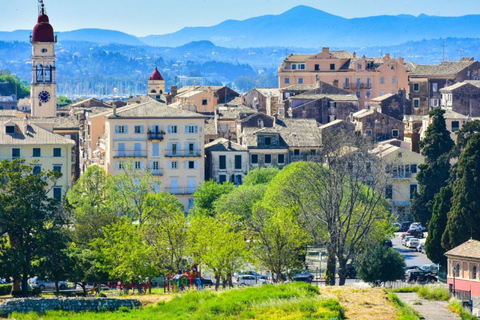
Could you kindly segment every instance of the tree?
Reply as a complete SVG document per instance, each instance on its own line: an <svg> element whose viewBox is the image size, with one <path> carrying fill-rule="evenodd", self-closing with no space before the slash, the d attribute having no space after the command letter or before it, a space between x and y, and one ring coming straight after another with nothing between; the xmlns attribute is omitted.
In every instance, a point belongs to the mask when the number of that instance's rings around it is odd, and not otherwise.
<svg viewBox="0 0 480 320"><path fill-rule="evenodd" d="M451 185L447 185L441 189L439 193L435 197L435 204L434 202L432 217L428 226L429 233L425 243L425 250L429 259L435 263L446 265L446 257L444 256L445 250L442 245L442 236L445 231L447 223L448 213L451 208L451 199L453 195Z"/></svg>
<svg viewBox="0 0 480 320"><path fill-rule="evenodd" d="M234 271L242 268L249 256L248 246L245 240L246 234L245 228L241 225L239 217L229 213L225 213L214 217L203 215L196 215L192 218L188 232L189 242L189 253L193 256L194 262L203 264L214 273L216 281L216 289L217 291L221 281L223 281L224 288L227 282L232 285L231 280Z"/></svg>
<svg viewBox="0 0 480 320"><path fill-rule="evenodd" d="M404 257L400 253L389 247L380 244L380 245L373 246L364 251L359 257L357 261L357 273L360 279L368 283L377 284L381 282L401 280L405 279L405 273L404 269L405 265Z"/></svg>
<svg viewBox="0 0 480 320"><path fill-rule="evenodd" d="M6 91L0 92L0 95L8 96L14 94L16 95L18 99L22 99L28 97L30 93L30 87L20 83L19 79L9 73L4 73L0 75L0 82L6 83L7 84L6 89Z"/></svg>
<svg viewBox="0 0 480 320"><path fill-rule="evenodd" d="M251 219L253 206L254 206L256 202L261 201L268 186L261 184L257 185L242 185L235 189L229 193L224 194L218 199L214 203L215 213L220 214L226 212L233 212L238 215L243 219L247 220Z"/></svg>
<svg viewBox="0 0 480 320"><path fill-rule="evenodd" d="M113 186L111 178L103 169L98 166L89 166L87 170L67 193L66 199L69 205L72 209L72 219L75 226L73 233L73 237L75 242L83 247L87 247L93 238L103 237L103 227L104 227L118 220L118 216L116 209L114 193L111 192Z"/></svg>
<svg viewBox="0 0 480 320"><path fill-rule="evenodd" d="M224 194L230 193L235 188L233 183L225 182L222 185L212 180L204 182L202 186L196 191L194 195L195 205L194 211L199 214L210 215L214 215L214 202L218 199Z"/></svg>
<svg viewBox="0 0 480 320"><path fill-rule="evenodd" d="M60 107L66 106L72 104L74 101L70 99L66 96L61 95L57 97L57 106Z"/></svg>
<svg viewBox="0 0 480 320"><path fill-rule="evenodd" d="M480 121L478 120L473 120L475 121L470 121L464 124L463 125L461 129L457 134L457 138L455 146L453 150L452 151L452 157L458 158L461 154L466 146L470 138L476 133L480 132Z"/></svg>
<svg viewBox="0 0 480 320"><path fill-rule="evenodd" d="M252 234L252 253L255 258L262 267L270 271L273 275L277 275L273 279L281 282L285 280L283 275L289 270L302 267L303 261L299 258L305 254L305 247L309 240L309 235L299 224L295 215L291 210L283 210L278 212L274 212L258 204L254 211L254 215L250 223Z"/></svg>
<svg viewBox="0 0 480 320"><path fill-rule="evenodd" d="M270 167L266 168L254 168L250 170L246 176L245 176L243 185L250 185L267 184L278 174L280 170L277 168L273 167Z"/></svg>
<svg viewBox="0 0 480 320"><path fill-rule="evenodd" d="M477 222L480 221L480 181L478 178L480 175L480 133L475 133L468 142L458 161L456 173L456 180L453 187L452 207L448 214L447 226L442 237L442 245L445 250L451 249L461 244L466 241L471 237L475 239L480 239L480 224Z"/></svg>
<svg viewBox="0 0 480 320"><path fill-rule="evenodd" d="M449 163L451 151L455 143L451 140L449 131L446 128L446 124L443 115L445 111L438 108L429 113L432 123L428 126L425 138L420 142L421 152L425 157L425 163L419 166L419 171L417 178L419 185L419 194L415 196L412 202L412 214L416 220L425 225L431 219L435 195L446 185L446 181L449 177L450 163Z"/></svg>
<svg viewBox="0 0 480 320"><path fill-rule="evenodd" d="M28 278L32 276L35 270L33 263L44 257L44 250L45 242L67 224L62 214L60 203L52 198L48 197L48 193L62 174L52 171L45 171L35 174L31 165L24 164L22 160L3 160L0 164L0 210L0 234L8 234L8 243L4 242L1 248L0 272L5 276L11 276L14 280L13 291L20 291L20 279L22 283L22 294L25 298L28 294L27 283Z"/></svg>

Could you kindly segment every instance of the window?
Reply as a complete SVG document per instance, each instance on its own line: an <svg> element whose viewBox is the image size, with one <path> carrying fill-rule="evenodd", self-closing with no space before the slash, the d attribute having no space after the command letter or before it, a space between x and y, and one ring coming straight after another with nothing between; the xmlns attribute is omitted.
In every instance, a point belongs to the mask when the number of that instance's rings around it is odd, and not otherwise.
<svg viewBox="0 0 480 320"><path fill-rule="evenodd" d="M356 94L357 98L361 98L361 92L360 91L356 91Z"/></svg>
<svg viewBox="0 0 480 320"><path fill-rule="evenodd" d="M135 161L134 164L134 168L137 170L141 169L141 161Z"/></svg>
<svg viewBox="0 0 480 320"><path fill-rule="evenodd" d="M264 161L265 164L271 164L272 160L272 156L269 154L265 154Z"/></svg>
<svg viewBox="0 0 480 320"><path fill-rule="evenodd" d="M300 155L300 150L298 149L294 149L293 152L294 155L296 156Z"/></svg>
<svg viewBox="0 0 480 320"><path fill-rule="evenodd" d="M284 83L287 84L291 83L290 82L290 79L287 77L284 78Z"/></svg>
<svg viewBox="0 0 480 320"><path fill-rule="evenodd" d="M116 163L116 167L119 171L120 170L125 168L124 163L125 162L119 161L117 162Z"/></svg>
<svg viewBox="0 0 480 320"><path fill-rule="evenodd" d="M192 134L194 133L198 133L198 126L194 125L187 125L186 128L186 133Z"/></svg>
<svg viewBox="0 0 480 320"><path fill-rule="evenodd" d="M303 84L303 78L298 78L298 84Z"/></svg>
<svg viewBox="0 0 480 320"><path fill-rule="evenodd" d="M393 129L392 132L392 137L397 138L399 135L399 130L395 129Z"/></svg>
<svg viewBox="0 0 480 320"><path fill-rule="evenodd" d="M115 133L124 134L124 133L128 133L127 126L123 125L116 125L115 128Z"/></svg>
<svg viewBox="0 0 480 320"><path fill-rule="evenodd" d="M32 157L41 157L41 148L33 148L33 152Z"/></svg>
<svg viewBox="0 0 480 320"><path fill-rule="evenodd" d="M53 165L53 171L56 172L61 173L62 171L62 166L60 165Z"/></svg>
<svg viewBox="0 0 480 320"><path fill-rule="evenodd" d="M384 95L384 91L380 91L380 96L383 96Z"/></svg>
<svg viewBox="0 0 480 320"><path fill-rule="evenodd" d="M225 174L220 174L219 177L219 183L223 183L227 181L226 177L227 178Z"/></svg>
<svg viewBox="0 0 480 320"><path fill-rule="evenodd" d="M390 64L391 70L393 70L395 69L395 65L393 63L391 66Z"/></svg>
<svg viewBox="0 0 480 320"><path fill-rule="evenodd" d="M37 175L41 173L41 166L39 165L35 165L33 168L33 174L36 174Z"/></svg>
<svg viewBox="0 0 480 320"><path fill-rule="evenodd" d="M366 86L367 88L371 88L371 78L367 78L367 82Z"/></svg>
<svg viewBox="0 0 480 320"><path fill-rule="evenodd" d="M226 156L224 155L220 155L219 158L219 169L221 170L225 170L226 168Z"/></svg>
<svg viewBox="0 0 480 320"><path fill-rule="evenodd" d="M349 78L345 78L344 88L345 86L345 88L349 88Z"/></svg>
<svg viewBox="0 0 480 320"><path fill-rule="evenodd" d="M414 92L418 92L419 90L419 83L414 83L413 86L413 90Z"/></svg>
<svg viewBox="0 0 480 320"><path fill-rule="evenodd" d="M235 169L242 169L242 156L240 155L235 155Z"/></svg>
<svg viewBox="0 0 480 320"><path fill-rule="evenodd" d="M271 137L265 137L264 140L264 144L267 146L271 145Z"/></svg>
<svg viewBox="0 0 480 320"><path fill-rule="evenodd" d="M433 92L437 92L438 90L438 84L436 83L432 83L432 90Z"/></svg>
<svg viewBox="0 0 480 320"><path fill-rule="evenodd" d="M335 64L330 64L330 70L335 70Z"/></svg>
<svg viewBox="0 0 480 320"><path fill-rule="evenodd" d="M385 83L385 81L384 77L381 77L380 79L380 83L383 84Z"/></svg>
<svg viewBox="0 0 480 320"><path fill-rule="evenodd" d="M357 89L361 88L361 80L362 79L358 78L356 80L356 87Z"/></svg>
<svg viewBox="0 0 480 320"><path fill-rule="evenodd" d="M178 129L176 125L169 125L168 128L168 133L176 133L174 134L178 133Z"/></svg>
<svg viewBox="0 0 480 320"><path fill-rule="evenodd" d="M410 199L412 200L417 192L417 185L415 184L411 184L410 187Z"/></svg>
<svg viewBox="0 0 480 320"><path fill-rule="evenodd" d="M387 185L386 188L385 193L385 197L388 199L392 199L393 197L393 190L392 185Z"/></svg>
<svg viewBox="0 0 480 320"><path fill-rule="evenodd" d="M188 198L188 208L189 210L194 208L194 198Z"/></svg>
<svg viewBox="0 0 480 320"><path fill-rule="evenodd" d="M197 161L187 161L186 164L186 168L189 169L197 169L198 165L197 166Z"/></svg>
<svg viewBox="0 0 480 320"><path fill-rule="evenodd" d="M369 99L370 99L371 95L371 92L370 91L366 91L366 98Z"/></svg>
<svg viewBox="0 0 480 320"><path fill-rule="evenodd" d="M20 158L20 148L12 148L12 158Z"/></svg>
<svg viewBox="0 0 480 320"><path fill-rule="evenodd" d="M251 157L251 163L254 164L258 164L258 155L256 154L252 154Z"/></svg>
<svg viewBox="0 0 480 320"><path fill-rule="evenodd" d="M57 201L61 201L62 199L62 188L60 187L54 187L53 190L53 198L57 200Z"/></svg>
<svg viewBox="0 0 480 320"><path fill-rule="evenodd" d="M460 127L459 129L459 121L452 121L451 124L451 132L454 132L459 131Z"/></svg>
<svg viewBox="0 0 480 320"><path fill-rule="evenodd" d="M160 151L159 150L159 143L152 143L152 156L159 156Z"/></svg>
<svg viewBox="0 0 480 320"><path fill-rule="evenodd" d="M155 170L159 170L159 161L153 161L152 164L152 168L150 169Z"/></svg>
<svg viewBox="0 0 480 320"><path fill-rule="evenodd" d="M372 131L370 130L366 130L366 135L370 137L372 136Z"/></svg>
<svg viewBox="0 0 480 320"><path fill-rule="evenodd" d="M243 178L241 174L238 174L234 176L234 183L235 185L239 185L243 183Z"/></svg>
<svg viewBox="0 0 480 320"><path fill-rule="evenodd" d="M42 48L41 51L42 53L46 53L48 50L46 48Z"/></svg>
<svg viewBox="0 0 480 320"><path fill-rule="evenodd" d="M357 68L358 70L362 70L362 64L358 64Z"/></svg>
<svg viewBox="0 0 480 320"><path fill-rule="evenodd" d="M285 162L285 155L283 154L278 154L278 161L276 161L280 164L284 164Z"/></svg>
<svg viewBox="0 0 480 320"><path fill-rule="evenodd" d="M402 152L398 152L397 157L399 158L403 158L403 153Z"/></svg>
<svg viewBox="0 0 480 320"><path fill-rule="evenodd" d="M477 267L475 266L473 266L472 271L472 279L477 279Z"/></svg>
<svg viewBox="0 0 480 320"><path fill-rule="evenodd" d="M208 100L206 99L202 99L202 105L204 106L208 105Z"/></svg>
<svg viewBox="0 0 480 320"><path fill-rule="evenodd" d="M292 70L296 70L297 69L297 65L296 64L292 64L291 67Z"/></svg>
<svg viewBox="0 0 480 320"><path fill-rule="evenodd" d="M314 66L314 70L317 71L321 70L320 69L320 65L319 64L315 64Z"/></svg>
<svg viewBox="0 0 480 320"><path fill-rule="evenodd" d="M418 108L420 104L420 99L416 98L414 100L413 98L413 103L414 107Z"/></svg>
<svg viewBox="0 0 480 320"><path fill-rule="evenodd" d="M144 133L144 127L141 125L138 125L134 126L134 133L136 134L140 134Z"/></svg>
<svg viewBox="0 0 480 320"><path fill-rule="evenodd" d="M458 262L454 268L454 275L457 277L461 276L460 275L460 264L459 266Z"/></svg>
<svg viewBox="0 0 480 320"><path fill-rule="evenodd" d="M304 70L305 68L305 64L299 64L299 69Z"/></svg>
<svg viewBox="0 0 480 320"><path fill-rule="evenodd" d="M45 82L52 82L52 71L51 73L52 67L50 65L46 65L45 70Z"/></svg>
<svg viewBox="0 0 480 320"><path fill-rule="evenodd" d="M170 169L174 169L172 170L178 169L178 161L169 161L168 164L168 168Z"/></svg>
<svg viewBox="0 0 480 320"><path fill-rule="evenodd" d="M392 84L396 84L396 77L392 77Z"/></svg>
<svg viewBox="0 0 480 320"><path fill-rule="evenodd" d="M7 134L15 134L15 126L13 125L7 125L5 128L6 135Z"/></svg>
<svg viewBox="0 0 480 320"><path fill-rule="evenodd" d="M411 164L410 169L411 173L415 173L416 175L417 171L417 164Z"/></svg>

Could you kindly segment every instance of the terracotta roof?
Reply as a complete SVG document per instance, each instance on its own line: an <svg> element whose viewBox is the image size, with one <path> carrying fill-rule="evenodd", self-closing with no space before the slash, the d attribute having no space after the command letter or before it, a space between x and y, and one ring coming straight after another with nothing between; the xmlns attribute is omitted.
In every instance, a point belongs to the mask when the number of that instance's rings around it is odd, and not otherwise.
<svg viewBox="0 0 480 320"><path fill-rule="evenodd" d="M15 134L0 134L0 145L75 145L75 142L72 140L46 130L29 121L28 120L27 130L25 130L23 119L10 119L7 121L0 122L1 129L4 130L3 126L9 123L15 124Z"/></svg>
<svg viewBox="0 0 480 320"><path fill-rule="evenodd" d="M128 105L116 111L116 116L113 115L113 111L109 112L107 116L108 119L135 118L154 118L152 119L161 118L199 118L203 120L204 116L197 113L167 106L166 104L158 102L155 100L135 105L128 106Z"/></svg>
<svg viewBox="0 0 480 320"><path fill-rule="evenodd" d="M158 70L156 66L155 69L152 73L149 79L150 80L164 80L162 76Z"/></svg>
<svg viewBox="0 0 480 320"><path fill-rule="evenodd" d="M32 39L33 42L54 42L55 40L53 27L50 25L48 16L44 13L44 10L42 6L42 11L40 15L38 17L37 23L34 28L33 30Z"/></svg>
<svg viewBox="0 0 480 320"><path fill-rule="evenodd" d="M53 128L56 129L78 129L80 128L80 124L76 117L71 116L69 117L58 117L54 118L54 124Z"/></svg>
<svg viewBox="0 0 480 320"><path fill-rule="evenodd" d="M410 76L453 76L475 63L475 61L445 61L438 65L416 65L411 71Z"/></svg>
<svg viewBox="0 0 480 320"><path fill-rule="evenodd" d="M450 256L455 257L460 257L471 258L480 259L480 241L471 239L462 244L450 250L445 253L445 256L450 257Z"/></svg>
<svg viewBox="0 0 480 320"><path fill-rule="evenodd" d="M309 58L313 56L310 54L292 54L286 58L285 61L292 62L304 62Z"/></svg>
<svg viewBox="0 0 480 320"><path fill-rule="evenodd" d="M205 145L205 150L212 151L247 151L247 148L233 141L230 141L224 138L219 138Z"/></svg>

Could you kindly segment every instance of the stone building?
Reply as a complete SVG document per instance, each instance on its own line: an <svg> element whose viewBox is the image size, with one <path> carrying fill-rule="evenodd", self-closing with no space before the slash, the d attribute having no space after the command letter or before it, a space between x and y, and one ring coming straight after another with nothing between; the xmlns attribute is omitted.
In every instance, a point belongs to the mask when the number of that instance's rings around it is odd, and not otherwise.
<svg viewBox="0 0 480 320"><path fill-rule="evenodd" d="M234 183L235 185L239 185L243 183L244 176L249 172L249 156L247 148L231 140L228 140L224 138L220 138L205 145L205 180L213 180L219 183L227 181Z"/></svg>
<svg viewBox="0 0 480 320"><path fill-rule="evenodd" d="M405 127L403 121L397 119L382 113L375 110L361 110L355 113L351 117L351 121L356 125L356 131L360 132L363 136L371 137L373 142L395 139L403 140L404 136L404 129Z"/></svg>
<svg viewBox="0 0 480 320"><path fill-rule="evenodd" d="M475 117L480 117L480 81L465 81L440 89L440 91L442 96L441 103L442 108L448 109L466 116Z"/></svg>
<svg viewBox="0 0 480 320"><path fill-rule="evenodd" d="M390 116L402 121L405 115L411 115L411 102L406 96L406 92L403 90L398 90L400 91L396 94L389 93L379 97L374 98L370 101L369 105L371 109L375 108L382 113Z"/></svg>

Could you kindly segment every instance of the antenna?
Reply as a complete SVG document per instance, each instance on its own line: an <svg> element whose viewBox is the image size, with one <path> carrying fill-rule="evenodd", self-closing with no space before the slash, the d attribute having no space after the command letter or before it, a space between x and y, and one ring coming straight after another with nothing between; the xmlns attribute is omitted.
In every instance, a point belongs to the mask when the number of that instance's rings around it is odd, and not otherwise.
<svg viewBox="0 0 480 320"><path fill-rule="evenodd" d="M445 61L445 41L444 39L442 44L443 50L443 57L442 61Z"/></svg>
<svg viewBox="0 0 480 320"><path fill-rule="evenodd" d="M38 0L38 9L39 15L43 13L44 13L44 5L43 0Z"/></svg>

